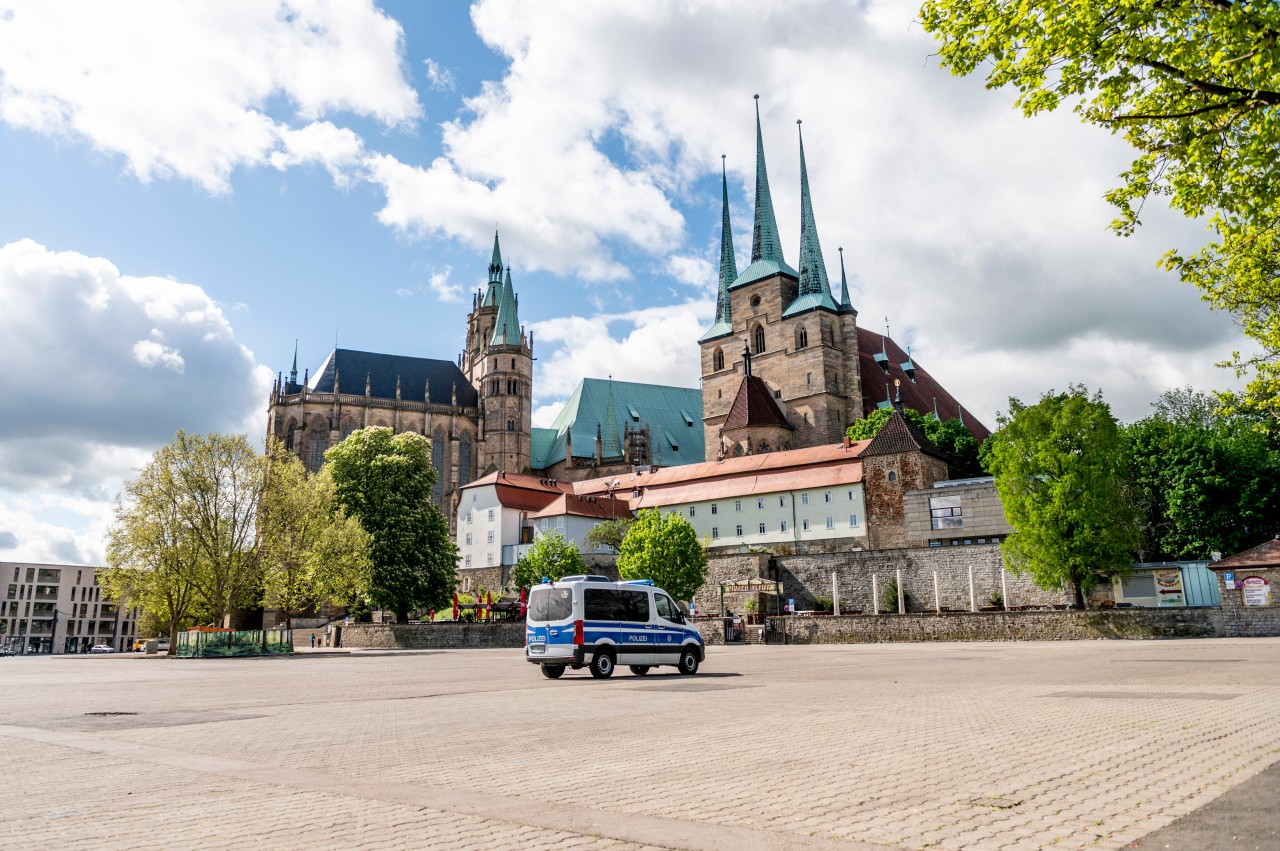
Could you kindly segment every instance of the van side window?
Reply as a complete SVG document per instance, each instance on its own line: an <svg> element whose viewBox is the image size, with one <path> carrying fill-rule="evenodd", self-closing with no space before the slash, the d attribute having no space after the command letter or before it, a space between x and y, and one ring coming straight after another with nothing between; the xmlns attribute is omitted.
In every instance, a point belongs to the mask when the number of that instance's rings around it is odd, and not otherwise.
<svg viewBox="0 0 1280 851"><path fill-rule="evenodd" d="M589 621L606 621L649 622L649 596L647 592L638 590L593 589L589 588L584 590L584 618Z"/></svg>
<svg viewBox="0 0 1280 851"><path fill-rule="evenodd" d="M659 594L655 596L655 605L659 616L670 621L677 621L677 614L678 610L670 598L664 595Z"/></svg>

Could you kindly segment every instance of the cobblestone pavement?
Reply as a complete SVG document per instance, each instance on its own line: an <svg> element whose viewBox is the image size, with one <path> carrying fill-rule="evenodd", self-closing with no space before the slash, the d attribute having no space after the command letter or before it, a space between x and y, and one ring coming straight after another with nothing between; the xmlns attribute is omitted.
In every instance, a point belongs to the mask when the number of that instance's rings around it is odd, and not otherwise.
<svg viewBox="0 0 1280 851"><path fill-rule="evenodd" d="M1213 800L1280 759L1280 639L1003 643L713 648L697 677L658 672L596 682L584 670L550 682L512 650L307 654L285 659L187 660L133 656L0 659L0 848L336 848L633 849L1123 847Z"/></svg>

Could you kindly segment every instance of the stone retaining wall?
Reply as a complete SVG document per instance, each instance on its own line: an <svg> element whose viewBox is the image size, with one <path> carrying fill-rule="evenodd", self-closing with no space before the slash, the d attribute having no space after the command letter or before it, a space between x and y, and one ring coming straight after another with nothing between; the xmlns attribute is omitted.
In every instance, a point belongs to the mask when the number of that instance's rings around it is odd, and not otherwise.
<svg viewBox="0 0 1280 851"><path fill-rule="evenodd" d="M342 647L356 649L455 649L520 648L524 647L525 625L523 621L492 624L448 623L426 624L350 624L343 628Z"/></svg>

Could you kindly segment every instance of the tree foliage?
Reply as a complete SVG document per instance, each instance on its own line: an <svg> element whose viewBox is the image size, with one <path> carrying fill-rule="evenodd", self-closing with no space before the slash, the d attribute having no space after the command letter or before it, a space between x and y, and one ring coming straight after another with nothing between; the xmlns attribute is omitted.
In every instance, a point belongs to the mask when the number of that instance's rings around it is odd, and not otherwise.
<svg viewBox="0 0 1280 851"><path fill-rule="evenodd" d="M518 560L513 572L513 583L517 588L526 589L540 583L543 577L557 580L565 576L581 574L585 573L585 566L576 545L556 532L538 536L524 556Z"/></svg>
<svg viewBox="0 0 1280 851"><path fill-rule="evenodd" d="M359 430L326 452L325 470L333 480L338 505L357 519L372 540L371 555L373 563L370 597L372 604L393 611L400 622L407 622L411 611L428 607L441 608L447 603L456 584L457 547L449 540L447 521L431 501L436 475L430 460L431 440L412 433L393 434L390 428L375 427Z"/></svg>
<svg viewBox="0 0 1280 851"><path fill-rule="evenodd" d="M1194 219L1207 216L1213 237L1200 251L1170 250L1163 264L1200 289L1205 300L1238 316L1246 334L1262 345L1261 356L1231 362L1242 373L1256 368L1256 377L1244 395L1228 397L1234 407L1266 413L1269 428L1280 429L1280 278L1280 92L1280 4L1263 0L1133 0L1121 3L1043 0L925 0L920 13L924 27L940 39L942 64L962 76L983 68L989 89L1009 85L1018 91L1017 104L1028 117L1069 103L1084 121L1123 135L1138 154L1108 198L1119 212L1112 229L1127 236L1139 224L1143 203L1153 195L1165 196L1173 208Z"/></svg>
<svg viewBox="0 0 1280 851"><path fill-rule="evenodd" d="M280 610L290 628L293 617L332 604L344 604L367 593L371 576L370 539L357 520L335 504L336 488L327 472L310 476L299 459L272 438L267 447L268 470L267 485L260 504L259 525L263 559L263 604Z"/></svg>
<svg viewBox="0 0 1280 851"><path fill-rule="evenodd" d="M1144 519L1144 559L1206 559L1214 550L1230 555L1262 542L1274 532L1275 517L1280 516L1280 450L1247 419L1218 414L1213 398L1190 389L1167 391L1155 405L1153 415L1124 428L1133 477L1135 502Z"/></svg>
<svg viewBox="0 0 1280 851"><path fill-rule="evenodd" d="M958 419L942 421L935 417L923 415L913 409L904 408L904 416L923 433L947 460L949 477L953 479L974 477L984 475L984 470L979 459L980 443ZM851 440L861 440L873 438L893 412L893 408L879 408L863 418L856 421L848 427L847 434Z"/></svg>
<svg viewBox="0 0 1280 851"><path fill-rule="evenodd" d="M1028 406L1011 397L1009 411L998 418L1000 428L989 440L988 460L1008 520L1013 530L1002 547L1006 565L1016 573L1028 573L1041 588L1073 589L1077 607L1084 606L1084 595L1099 579L1127 572L1139 542L1139 519L1127 496L1127 472L1120 428L1100 394L1090 397L1083 386L1073 386L1066 393L1047 392L1037 404Z"/></svg>
<svg viewBox="0 0 1280 851"><path fill-rule="evenodd" d="M707 563L706 553L691 524L681 515L674 513L663 514L655 509L642 510L622 541L618 561L618 572L623 579L651 579L678 600L690 600L698 589L705 583Z"/></svg>
<svg viewBox="0 0 1280 851"><path fill-rule="evenodd" d="M589 530L585 538L586 545L595 548L608 547L616 553L620 552L621 544L634 521L631 517L626 517L602 521Z"/></svg>
<svg viewBox="0 0 1280 851"><path fill-rule="evenodd" d="M172 639L179 628L197 618L219 621L239 605L253 602L260 578L259 550L256 538L256 516L265 481L263 459L254 452L243 435L188 435L180 430L171 442L158 450L137 477L124 483L108 535L108 569L102 579L110 598L142 607L167 624Z"/></svg>

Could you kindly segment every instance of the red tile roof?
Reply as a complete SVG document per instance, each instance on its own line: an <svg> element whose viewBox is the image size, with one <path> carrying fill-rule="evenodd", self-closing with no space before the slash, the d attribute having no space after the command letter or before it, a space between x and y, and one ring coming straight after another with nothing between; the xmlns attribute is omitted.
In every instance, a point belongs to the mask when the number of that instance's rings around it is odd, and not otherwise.
<svg viewBox="0 0 1280 851"><path fill-rule="evenodd" d="M545 507L530 517L536 518L569 515L605 519L634 518L626 500L620 497L611 498L606 495L600 496L582 496L570 494L564 494L556 498Z"/></svg>
<svg viewBox="0 0 1280 851"><path fill-rule="evenodd" d="M864 416L876 410L878 403L895 399L894 379L899 380L902 400L905 406L925 415L932 414L936 407L938 416L943 420L961 419L975 437L983 441L992 433L969 409L965 408L923 368L916 362L914 366L914 379L902 369L902 364L914 360L890 338L860 326L858 330L861 386L863 398ZM883 350L887 358L888 373L875 358Z"/></svg>
<svg viewBox="0 0 1280 851"><path fill-rule="evenodd" d="M945 461L946 459L924 434L912 423L898 412L894 411L881 427L868 446L862 453L863 457L892 454L915 451L920 451Z"/></svg>
<svg viewBox="0 0 1280 851"><path fill-rule="evenodd" d="M494 486L496 495L501 506L529 511L538 511L563 494L573 492L571 483L519 474L511 474L498 471L485 476L465 485L462 490L484 486Z"/></svg>
<svg viewBox="0 0 1280 851"><path fill-rule="evenodd" d="M1243 570L1280 567L1280 538L1276 538L1238 554L1222 559L1215 563L1210 563L1209 567L1214 570Z"/></svg>
<svg viewBox="0 0 1280 851"><path fill-rule="evenodd" d="M770 390L762 379L753 375L747 375L743 378L722 429L731 429L752 426L777 426L793 429L778 406Z"/></svg>

